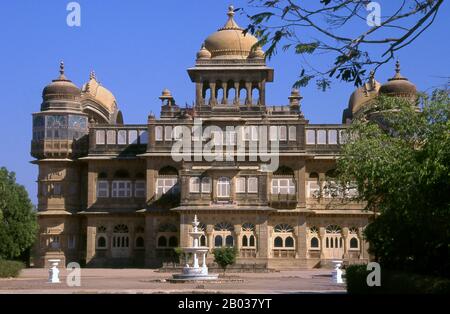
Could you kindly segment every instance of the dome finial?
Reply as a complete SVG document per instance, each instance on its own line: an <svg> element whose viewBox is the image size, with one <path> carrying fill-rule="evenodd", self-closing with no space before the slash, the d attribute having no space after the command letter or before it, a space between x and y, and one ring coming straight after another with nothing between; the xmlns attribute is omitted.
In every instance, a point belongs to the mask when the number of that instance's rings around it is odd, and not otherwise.
<svg viewBox="0 0 450 314"><path fill-rule="evenodd" d="M396 64L396 71L395 69L396 73L396 74L400 74L400 64L399 59L397 59Z"/></svg>
<svg viewBox="0 0 450 314"><path fill-rule="evenodd" d="M227 15L231 18L235 15L234 8L233 4L232 6L231 4L228 8L229 11L228 11Z"/></svg>
<svg viewBox="0 0 450 314"><path fill-rule="evenodd" d="M61 60L60 63L60 75L63 76L64 76L65 69L64 66L65 68L64 63L65 62Z"/></svg>
<svg viewBox="0 0 450 314"><path fill-rule="evenodd" d="M93 69L90 73L90 80L96 80L96 75L94 70Z"/></svg>

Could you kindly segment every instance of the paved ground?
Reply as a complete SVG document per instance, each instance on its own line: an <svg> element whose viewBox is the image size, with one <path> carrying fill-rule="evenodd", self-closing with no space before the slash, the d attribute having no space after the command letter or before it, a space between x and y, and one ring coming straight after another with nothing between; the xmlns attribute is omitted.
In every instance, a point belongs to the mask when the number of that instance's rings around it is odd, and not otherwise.
<svg viewBox="0 0 450 314"><path fill-rule="evenodd" d="M158 272L150 269L81 269L81 287L69 287L66 283L67 271L61 270L60 276L61 284L47 284L48 269L24 269L19 278L13 279L0 279L0 293L125 293L259 293L345 293L345 285L331 283L331 270L307 270L285 271L269 273L229 273L222 282L206 283L178 283L162 282L166 279L171 278L171 274Z"/></svg>

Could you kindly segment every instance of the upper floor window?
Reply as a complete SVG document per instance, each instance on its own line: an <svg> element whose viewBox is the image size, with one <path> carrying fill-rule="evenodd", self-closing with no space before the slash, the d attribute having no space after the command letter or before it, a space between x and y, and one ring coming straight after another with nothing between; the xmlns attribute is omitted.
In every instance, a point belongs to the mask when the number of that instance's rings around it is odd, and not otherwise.
<svg viewBox="0 0 450 314"><path fill-rule="evenodd" d="M112 197L123 198L127 197L131 197L131 181L116 180L112 182Z"/></svg>
<svg viewBox="0 0 450 314"><path fill-rule="evenodd" d="M217 196L220 197L229 197L230 195L230 179L227 177L221 177L218 179L217 188Z"/></svg>
<svg viewBox="0 0 450 314"><path fill-rule="evenodd" d="M174 194L176 193L176 189L175 187L177 183L177 177L168 177L164 178L158 178L157 181L157 195L162 195L168 192Z"/></svg>
<svg viewBox="0 0 450 314"><path fill-rule="evenodd" d="M248 193L257 193L258 191L258 179L255 177L249 177L247 187Z"/></svg>
<svg viewBox="0 0 450 314"><path fill-rule="evenodd" d="M118 133L118 142L116 142L120 145L126 145L127 143L127 131L125 130L119 130Z"/></svg>
<svg viewBox="0 0 450 314"><path fill-rule="evenodd" d="M113 130L108 130L106 134L107 139L107 143L108 145L112 145L116 144L116 132Z"/></svg>
<svg viewBox="0 0 450 314"><path fill-rule="evenodd" d="M272 194L295 194L295 187L294 180L291 178L275 178L277 179L272 179Z"/></svg>
<svg viewBox="0 0 450 314"><path fill-rule="evenodd" d="M155 141L162 141L163 139L163 130L162 126L156 126L155 129Z"/></svg>
<svg viewBox="0 0 450 314"><path fill-rule="evenodd" d="M278 140L278 127L276 126L270 126L269 131L269 137L270 141L274 141Z"/></svg>
<svg viewBox="0 0 450 314"><path fill-rule="evenodd" d="M135 197L136 197L140 198L145 197L146 193L146 183L144 180L140 180L135 182Z"/></svg>
<svg viewBox="0 0 450 314"><path fill-rule="evenodd" d="M165 129L165 140L167 141L171 141L172 139L172 126L166 126Z"/></svg>
<svg viewBox="0 0 450 314"><path fill-rule="evenodd" d="M190 192L193 193L200 193L200 178L198 177L191 177L190 180Z"/></svg>
<svg viewBox="0 0 450 314"><path fill-rule="evenodd" d="M97 145L101 145L105 144L105 131L103 130L97 130L96 133L96 143Z"/></svg>
<svg viewBox="0 0 450 314"><path fill-rule="evenodd" d="M138 134L137 130L129 130L128 133L128 143L131 144L136 144L138 143L137 136L138 138Z"/></svg>
<svg viewBox="0 0 450 314"><path fill-rule="evenodd" d="M245 193L245 178L243 177L240 177L236 178L236 193Z"/></svg>
<svg viewBox="0 0 450 314"><path fill-rule="evenodd" d="M317 144L326 144L326 130L317 130Z"/></svg>
<svg viewBox="0 0 450 314"><path fill-rule="evenodd" d="M337 144L337 130L328 130L328 144Z"/></svg>
<svg viewBox="0 0 450 314"><path fill-rule="evenodd" d="M314 145L315 143L315 130L306 130L306 144L310 145Z"/></svg>
<svg viewBox="0 0 450 314"><path fill-rule="evenodd" d="M296 139L296 130L297 132L296 126L289 126L289 140L291 141L295 141Z"/></svg>
<svg viewBox="0 0 450 314"><path fill-rule="evenodd" d="M210 177L203 177L201 180L201 189L202 193L210 193L211 191L211 181Z"/></svg>
<svg viewBox="0 0 450 314"><path fill-rule="evenodd" d="M147 144L148 142L148 132L146 131L139 131L139 138L140 144Z"/></svg>
<svg viewBox="0 0 450 314"><path fill-rule="evenodd" d="M279 140L282 141L286 141L287 139L287 131L286 126L280 126L279 129Z"/></svg>
<svg viewBox="0 0 450 314"><path fill-rule="evenodd" d="M97 183L97 197L100 198L105 198L109 197L109 182L105 180L99 180Z"/></svg>

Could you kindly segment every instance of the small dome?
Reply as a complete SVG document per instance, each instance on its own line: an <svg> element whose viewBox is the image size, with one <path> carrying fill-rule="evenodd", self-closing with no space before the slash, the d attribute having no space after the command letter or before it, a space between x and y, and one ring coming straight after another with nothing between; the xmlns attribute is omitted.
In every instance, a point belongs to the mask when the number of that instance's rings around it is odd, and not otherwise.
<svg viewBox="0 0 450 314"><path fill-rule="evenodd" d="M372 70L369 81L362 86L356 89L351 95L349 101L348 107L350 111L354 114L361 110L367 103L377 97L381 86L379 82L375 80L374 76L374 72Z"/></svg>
<svg viewBox="0 0 450 314"><path fill-rule="evenodd" d="M390 78L387 83L383 84L380 89L380 94L391 96L409 97L417 95L417 90L416 86L407 79L400 74L400 64L397 59L396 66L396 73L393 78Z"/></svg>
<svg viewBox="0 0 450 314"><path fill-rule="evenodd" d="M172 97L171 93L169 89L165 88L162 92L162 96L167 97Z"/></svg>
<svg viewBox="0 0 450 314"><path fill-rule="evenodd" d="M80 89L73 83L65 77L64 70L64 64L62 61L60 64L60 76L54 80L48 85L43 89L42 96L44 100L48 100L53 98L66 99L78 99L80 96Z"/></svg>
<svg viewBox="0 0 450 314"><path fill-rule="evenodd" d="M197 59L210 59L211 57L211 53L206 49L204 44L203 44L200 50L197 54Z"/></svg>
<svg viewBox="0 0 450 314"><path fill-rule="evenodd" d="M229 18L225 25L219 30L208 37L205 41L205 47L211 54L211 58L236 59L246 59L250 55L252 48L258 41L258 39L249 33L244 34L243 31L234 20L234 9L231 5L227 14Z"/></svg>
<svg viewBox="0 0 450 314"><path fill-rule="evenodd" d="M97 80L93 70L90 75L90 80L85 84L83 86L82 90L83 94L92 98L101 105L105 108L111 113L115 112L117 109L117 103L114 95L109 90L102 86L100 84Z"/></svg>
<svg viewBox="0 0 450 314"><path fill-rule="evenodd" d="M256 50L253 50L250 54L249 58L256 59L263 59L265 58L265 54L261 47L258 46Z"/></svg>

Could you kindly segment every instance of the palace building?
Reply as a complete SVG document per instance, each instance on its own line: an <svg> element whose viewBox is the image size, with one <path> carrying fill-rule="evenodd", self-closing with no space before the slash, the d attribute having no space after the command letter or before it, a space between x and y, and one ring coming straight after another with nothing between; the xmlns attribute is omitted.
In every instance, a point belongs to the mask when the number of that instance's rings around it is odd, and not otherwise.
<svg viewBox="0 0 450 314"><path fill-rule="evenodd" d="M300 92L294 89L284 106L269 106L266 102L266 84L272 82L274 70L267 65L263 49L254 47L258 40L238 26L231 6L226 24L206 39L188 73L195 89L195 104L191 107L179 107L168 89L159 97L162 103L159 119L151 113L142 125L126 125L113 93L100 84L93 72L81 89L68 79L62 62L59 76L44 88L40 112L33 113L33 133L31 153L38 168L38 208L39 234L35 249L35 266L48 265L48 259L59 258L65 263L77 262L88 267L160 267L175 260L175 247L189 246L189 232L194 215L198 216L202 232L201 245L209 247L210 252L216 247L233 246L238 250L237 266L278 269L319 267L331 260L340 259L347 263L367 262L369 258L367 243L363 240L363 230L375 214L363 210L365 205L351 200L352 188L336 196L327 188L326 181L332 177L341 145L345 143L345 129L354 117L364 112L364 108L379 94L410 97L416 94L416 87L400 74L399 65L394 77L384 84L378 83L372 75L369 81L351 95L348 108L344 110L342 124L311 124L302 113ZM176 154L172 149L184 139L188 129L193 150ZM206 261L213 263L211 252ZM221 150L222 143L227 149Z"/></svg>

